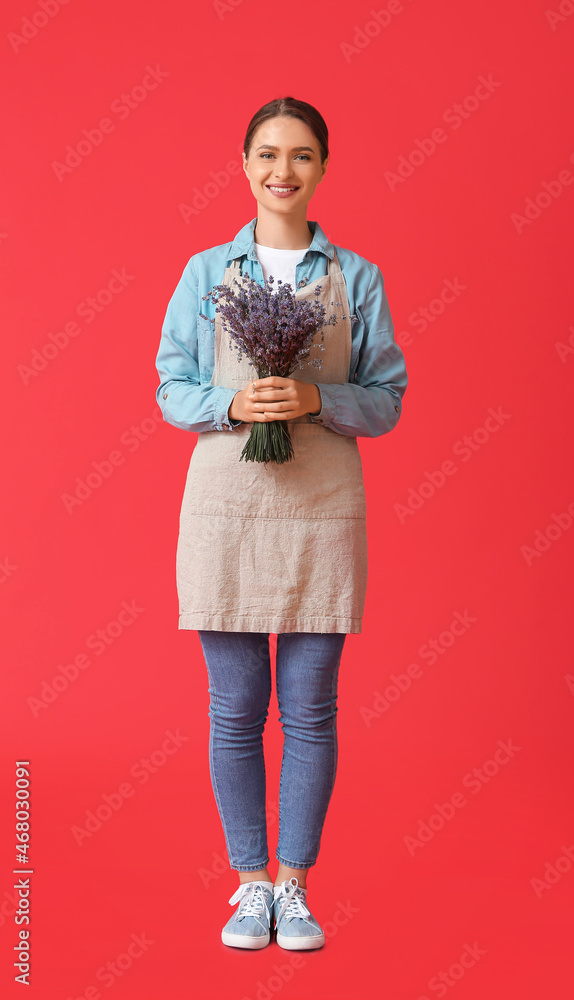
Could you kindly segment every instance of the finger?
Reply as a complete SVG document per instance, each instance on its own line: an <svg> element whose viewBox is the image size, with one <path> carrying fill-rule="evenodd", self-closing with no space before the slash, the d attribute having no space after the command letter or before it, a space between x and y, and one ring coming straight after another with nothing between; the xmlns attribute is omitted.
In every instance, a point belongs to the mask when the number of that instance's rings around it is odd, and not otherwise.
<svg viewBox="0 0 574 1000"><path fill-rule="evenodd" d="M256 402L252 405L257 412L262 412L265 410L277 411L285 408L288 404L284 401L280 400L276 401L270 400L265 400L267 401Z"/></svg>
<svg viewBox="0 0 574 1000"><path fill-rule="evenodd" d="M270 386L255 388L255 395L261 394L261 398L265 400L276 399L283 399L288 391L288 387Z"/></svg>
<svg viewBox="0 0 574 1000"><path fill-rule="evenodd" d="M278 388L285 387L285 384L292 380L277 376L270 376L253 380L255 389L273 387Z"/></svg>

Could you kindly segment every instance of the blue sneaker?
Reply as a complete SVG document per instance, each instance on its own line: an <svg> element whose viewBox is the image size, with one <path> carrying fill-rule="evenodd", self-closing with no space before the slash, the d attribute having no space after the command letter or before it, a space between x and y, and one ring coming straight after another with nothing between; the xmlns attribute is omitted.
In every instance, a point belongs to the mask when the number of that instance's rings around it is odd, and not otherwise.
<svg viewBox="0 0 574 1000"><path fill-rule="evenodd" d="M271 915L273 904L273 886L271 882L253 881L240 884L238 888L229 900L229 904L240 903L236 911L224 927L221 934L223 943L230 946L252 949L260 949L269 944L271 935L270 931Z"/></svg>
<svg viewBox="0 0 574 1000"><path fill-rule="evenodd" d="M283 881L281 885L274 887L274 922L277 944L286 950L313 949L322 947L325 943L325 934L317 921L312 915L306 904L307 889L299 887L297 878L293 877L289 880Z"/></svg>

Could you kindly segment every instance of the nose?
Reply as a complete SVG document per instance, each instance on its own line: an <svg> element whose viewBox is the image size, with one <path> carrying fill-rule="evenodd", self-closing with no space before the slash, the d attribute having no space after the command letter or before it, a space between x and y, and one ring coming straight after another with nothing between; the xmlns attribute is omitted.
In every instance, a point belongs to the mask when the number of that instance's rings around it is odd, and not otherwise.
<svg viewBox="0 0 574 1000"><path fill-rule="evenodd" d="M275 166L274 175L278 180L284 178L285 175L289 176L292 171L289 161L284 162L277 161Z"/></svg>

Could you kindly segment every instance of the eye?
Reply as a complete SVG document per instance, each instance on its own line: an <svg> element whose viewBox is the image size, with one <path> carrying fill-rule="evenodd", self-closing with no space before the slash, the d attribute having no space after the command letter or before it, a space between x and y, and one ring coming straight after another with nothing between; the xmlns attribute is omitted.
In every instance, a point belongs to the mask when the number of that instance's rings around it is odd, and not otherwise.
<svg viewBox="0 0 574 1000"><path fill-rule="evenodd" d="M266 152L259 154L260 158L265 158L271 156L275 155L274 154L270 152ZM301 157L306 160L310 160L310 156L307 154L297 154L297 158L301 158Z"/></svg>

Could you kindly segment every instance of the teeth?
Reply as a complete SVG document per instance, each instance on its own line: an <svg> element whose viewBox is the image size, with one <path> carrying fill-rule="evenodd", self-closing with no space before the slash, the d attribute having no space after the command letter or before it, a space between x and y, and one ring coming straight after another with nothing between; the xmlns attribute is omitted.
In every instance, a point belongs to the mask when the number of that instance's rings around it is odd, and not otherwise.
<svg viewBox="0 0 574 1000"><path fill-rule="evenodd" d="M288 191L297 189L295 187L289 188L277 187L273 186L269 186L271 190L283 192L281 191Z"/></svg>

